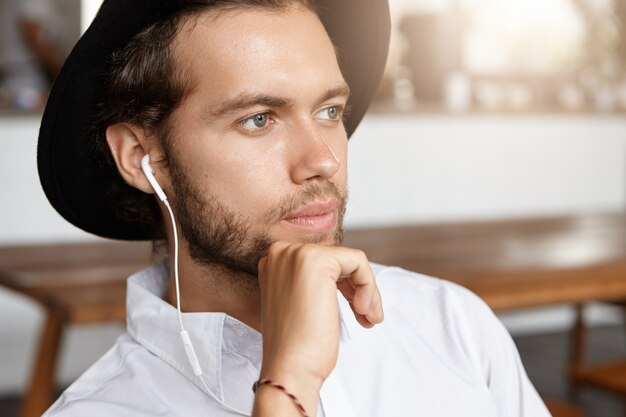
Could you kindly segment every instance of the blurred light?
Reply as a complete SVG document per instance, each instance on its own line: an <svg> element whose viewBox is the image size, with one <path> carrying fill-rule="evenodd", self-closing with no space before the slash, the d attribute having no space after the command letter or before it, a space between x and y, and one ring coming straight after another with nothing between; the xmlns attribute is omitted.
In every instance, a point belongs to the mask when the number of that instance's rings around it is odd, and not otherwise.
<svg viewBox="0 0 626 417"><path fill-rule="evenodd" d="M573 83L567 83L558 91L558 99L560 106L567 110L573 111L582 110L585 104L585 99L584 94L581 88L577 85Z"/></svg>
<svg viewBox="0 0 626 417"><path fill-rule="evenodd" d="M471 106L471 80L465 72L455 71L449 75L445 83L444 89L445 105L447 110L451 112L458 113L465 112L469 110Z"/></svg>
<svg viewBox="0 0 626 417"><path fill-rule="evenodd" d="M448 12L454 0L389 0L390 10L391 14L395 21L404 15L414 13L425 13L444 14Z"/></svg>
<svg viewBox="0 0 626 417"><path fill-rule="evenodd" d="M521 73L551 73L567 64L576 60L576 55L584 36L584 27L579 17L568 0L526 0L522 2L515 0L486 0L472 2L474 6L469 6L472 20L470 29L465 40L465 64L471 72L489 74L506 72Z"/></svg>
<svg viewBox="0 0 626 417"><path fill-rule="evenodd" d="M102 4L102 0L81 0L81 33L84 33L90 24L97 13L101 4Z"/></svg>

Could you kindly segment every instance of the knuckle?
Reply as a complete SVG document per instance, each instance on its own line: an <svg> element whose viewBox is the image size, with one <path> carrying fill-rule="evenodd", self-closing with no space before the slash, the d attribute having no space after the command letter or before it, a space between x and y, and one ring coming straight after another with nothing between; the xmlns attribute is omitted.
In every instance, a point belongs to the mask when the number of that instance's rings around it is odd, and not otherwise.
<svg viewBox="0 0 626 417"><path fill-rule="evenodd" d="M355 249L355 253L357 257L363 260L366 260L367 258L367 257L364 251L360 249Z"/></svg>
<svg viewBox="0 0 626 417"><path fill-rule="evenodd" d="M260 271L264 270L267 263L267 257L264 257L260 259L257 265L259 271Z"/></svg>
<svg viewBox="0 0 626 417"><path fill-rule="evenodd" d="M267 254L268 257L276 257L281 251L281 244L280 246L279 242L274 242L269 246Z"/></svg>
<svg viewBox="0 0 626 417"><path fill-rule="evenodd" d="M293 248L293 254L294 258L298 261L303 261L307 259L310 255L312 252L311 246L307 244L301 244L303 245L298 245Z"/></svg>
<svg viewBox="0 0 626 417"><path fill-rule="evenodd" d="M300 244L296 245L296 250L297 250L299 254L303 254L305 255L314 251L316 245L311 244L307 243L302 243L304 244Z"/></svg>
<svg viewBox="0 0 626 417"><path fill-rule="evenodd" d="M294 247L293 259L297 263L301 265L316 264L320 259L323 255L323 249L320 245L305 243L307 244L300 244Z"/></svg>

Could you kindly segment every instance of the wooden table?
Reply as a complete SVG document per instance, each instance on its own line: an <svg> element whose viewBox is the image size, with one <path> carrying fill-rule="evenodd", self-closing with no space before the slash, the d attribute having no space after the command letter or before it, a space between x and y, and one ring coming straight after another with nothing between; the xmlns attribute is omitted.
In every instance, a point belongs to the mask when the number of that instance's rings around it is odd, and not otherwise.
<svg viewBox="0 0 626 417"><path fill-rule="evenodd" d="M363 249L371 261L397 266L453 281L471 289L497 311L564 303L574 303L594 300L605 301L626 299L626 213L608 213L566 217L402 226L353 230L346 233L345 245Z"/></svg>
<svg viewBox="0 0 626 417"><path fill-rule="evenodd" d="M492 308L499 311L553 304L626 299L626 213L450 224L435 224L352 230L346 232L345 245L364 249L371 261L398 266L454 281L471 289L484 299ZM125 320L125 278L150 262L152 256L150 243L105 242L85 244L0 247L0 284L27 296L41 304L47 313L32 374L21 417L37 417L49 406L54 390L53 384L57 353L63 329L66 325Z"/></svg>

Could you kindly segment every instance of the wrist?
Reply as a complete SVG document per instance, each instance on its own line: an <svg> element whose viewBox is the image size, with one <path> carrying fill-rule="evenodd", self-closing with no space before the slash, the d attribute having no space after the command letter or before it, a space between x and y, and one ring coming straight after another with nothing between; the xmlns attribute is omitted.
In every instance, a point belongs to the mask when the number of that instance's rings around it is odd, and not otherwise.
<svg viewBox="0 0 626 417"><path fill-rule="evenodd" d="M325 378L319 376L312 372L309 372L301 366L294 365L292 366L267 366L263 365L260 373L259 380L268 379L275 381L290 387L297 388L307 394L311 394L319 396L319 392L323 383Z"/></svg>
<svg viewBox="0 0 626 417"><path fill-rule="evenodd" d="M263 357L260 375L259 379L264 378L287 382L292 382L302 385L308 389L313 389L319 392L323 383L335 366L336 360L336 354L331 363L327 363L306 350L298 348L286 349L278 349L263 345Z"/></svg>
<svg viewBox="0 0 626 417"><path fill-rule="evenodd" d="M309 416L315 416L319 399L319 395L323 380L319 378L308 375L295 369L281 371L277 369L263 368L260 374L259 381L264 380L270 380L284 387L287 392L293 395L306 411ZM259 385L257 392L263 391L265 396L271 395L275 397L276 393L270 394L266 391L274 392L285 397L288 402L293 402L286 393L273 386L265 385ZM297 411L297 407L292 403L291 406Z"/></svg>
<svg viewBox="0 0 626 417"><path fill-rule="evenodd" d="M253 384L253 390L256 394L261 387L266 387L273 388L279 391L287 397L290 398L296 408L301 416L306 417L311 417L307 412L305 407L298 397L291 392L284 386L274 381L267 379L262 379Z"/></svg>
<svg viewBox="0 0 626 417"><path fill-rule="evenodd" d="M256 390L252 417L312 417L317 415L317 402L308 404L305 400L303 401L285 387L278 387L274 384L260 384Z"/></svg>

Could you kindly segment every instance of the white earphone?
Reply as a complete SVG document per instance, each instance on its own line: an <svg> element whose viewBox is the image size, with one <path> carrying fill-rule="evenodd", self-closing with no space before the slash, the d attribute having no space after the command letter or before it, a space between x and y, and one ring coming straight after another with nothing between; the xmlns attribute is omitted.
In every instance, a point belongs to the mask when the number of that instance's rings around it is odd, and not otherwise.
<svg viewBox="0 0 626 417"><path fill-rule="evenodd" d="M173 230L174 244L174 269L178 316L180 329L180 334L189 362L192 367L194 373L199 379L207 392L210 392L202 376L203 373L188 332L184 329L180 304L180 291L178 271L178 242L177 229L175 219L167 197L155 178L154 173L149 163L149 154L145 154L141 160L141 167L147 179L159 198L168 210L171 220Z"/></svg>
<svg viewBox="0 0 626 417"><path fill-rule="evenodd" d="M154 172L151 167L149 163L149 154L147 154L142 157L141 162L141 167L144 173L150 184L160 199L163 203L167 198L164 192L158 183L154 176Z"/></svg>

